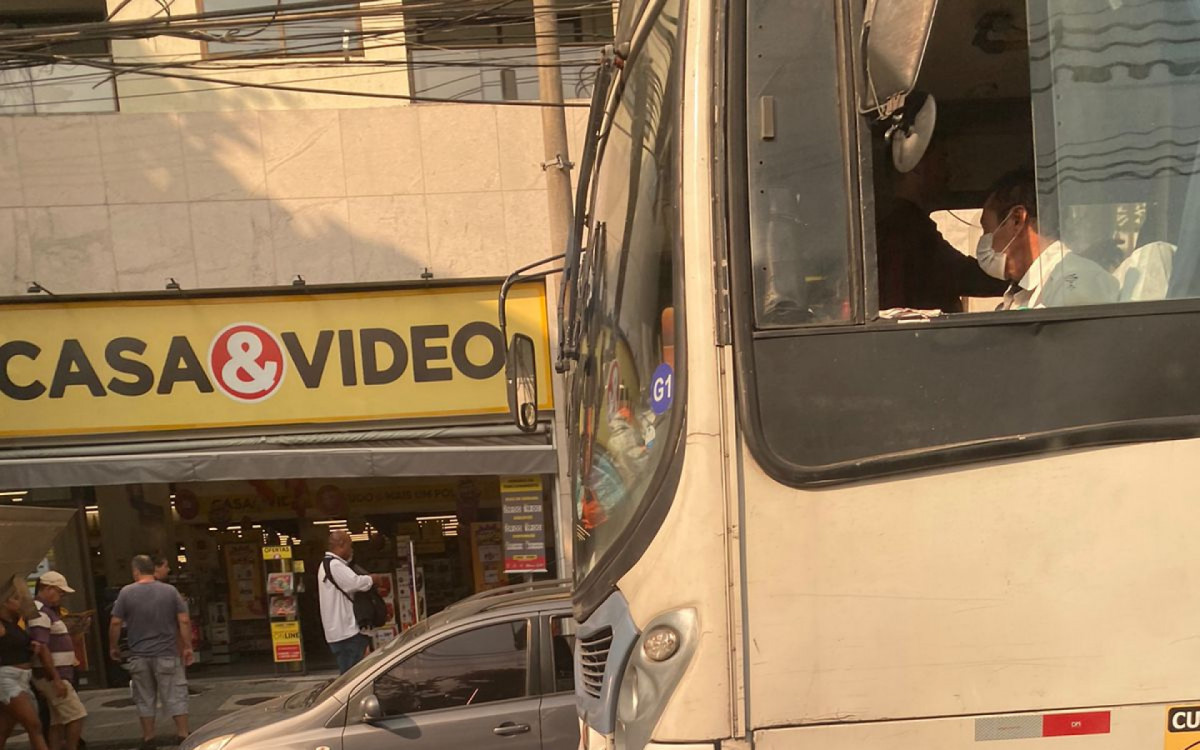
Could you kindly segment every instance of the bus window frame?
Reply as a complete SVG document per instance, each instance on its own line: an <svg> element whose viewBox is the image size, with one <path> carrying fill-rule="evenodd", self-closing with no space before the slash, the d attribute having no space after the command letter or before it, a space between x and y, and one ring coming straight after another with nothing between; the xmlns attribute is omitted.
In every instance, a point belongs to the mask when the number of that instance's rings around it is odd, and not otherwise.
<svg viewBox="0 0 1200 750"><path fill-rule="evenodd" d="M869 455L844 461L806 465L787 460L769 443L763 423L759 397L761 365L756 359L758 342L813 337L867 336L878 333L1021 327L1034 332L1046 324L1162 316L1200 317L1200 298L1113 303L1101 305L963 314L928 319L915 323L878 319L878 282L876 270L872 134L868 120L857 116L853 103L861 81L855 64L857 55L850 31L861 22L861 10L845 0L838 0L841 64L837 72L843 108L843 144L854 147L856 159L850 159L849 171L858 181L847 186L848 210L857 212L862 221L849 217L858 235L856 258L861 265L851 297L866 311L865 319L803 326L760 327L756 325L750 236L748 143L746 86L747 16L745 5L727 4L727 25L724 147L728 168L723 205L730 289L728 303L737 372L736 389L740 428L752 456L772 479L799 489L834 485L926 470L1105 445L1200 437L1200 412L1162 417L1146 417L1003 435L991 438Z"/></svg>
<svg viewBox="0 0 1200 750"><path fill-rule="evenodd" d="M636 563L654 539L672 504L681 475L686 443L687 377L688 348L686 334L687 307L684 286L686 282L682 210L684 202L683 129L686 102L682 90L686 69L687 22L690 0L679 0L677 51L673 63L682 88L674 106L678 133L675 144L675 204L679 223L672 247L673 261L673 295L675 330L675 397L667 439L671 441L649 481L644 496L626 526L617 536L607 552L575 587L572 595L573 615L577 622L584 622L618 587L618 582ZM639 24L655 24L663 8L664 0L650 0L654 7L646 9L638 18ZM603 142L598 149L590 195L594 205L605 147ZM581 360L573 365L568 391L574 393L576 389L575 378L583 378ZM619 98L623 94L625 81L617 79L614 83L614 95ZM589 218L590 227L595 227L595 211ZM578 429L576 424L568 423L568 430ZM572 482L572 509L574 502L574 476ZM567 442L573 454L577 446ZM635 60L624 61L627 68ZM572 454L570 460L574 466L575 458Z"/></svg>

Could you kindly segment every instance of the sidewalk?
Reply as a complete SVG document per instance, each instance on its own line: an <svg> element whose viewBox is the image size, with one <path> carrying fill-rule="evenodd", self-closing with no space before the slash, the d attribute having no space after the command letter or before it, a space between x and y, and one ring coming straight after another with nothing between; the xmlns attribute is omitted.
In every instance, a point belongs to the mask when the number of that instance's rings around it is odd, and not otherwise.
<svg viewBox="0 0 1200 750"><path fill-rule="evenodd" d="M313 687L336 676L336 672L331 671L302 676L231 678L189 678L190 704L190 725L193 730L222 715L263 702L272 698ZM141 742L140 727L128 688L88 690L79 693L90 715L85 721L83 736L88 744L88 750L136 750ZM174 725L169 717L160 717L156 726L161 748L174 747ZM25 734L14 734L8 744L9 748L27 750L29 744Z"/></svg>

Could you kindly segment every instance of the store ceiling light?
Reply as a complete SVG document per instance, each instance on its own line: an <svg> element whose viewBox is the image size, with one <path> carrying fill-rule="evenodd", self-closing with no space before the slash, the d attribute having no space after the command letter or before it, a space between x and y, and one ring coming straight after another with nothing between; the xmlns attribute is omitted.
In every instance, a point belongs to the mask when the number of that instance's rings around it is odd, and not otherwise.
<svg viewBox="0 0 1200 750"><path fill-rule="evenodd" d="M323 525L327 526L334 525L345 525L347 522L344 520L318 520L313 522L314 525Z"/></svg>
<svg viewBox="0 0 1200 750"><path fill-rule="evenodd" d="M98 505L90 505L85 507L85 511L91 513L98 512Z"/></svg>
<svg viewBox="0 0 1200 750"><path fill-rule="evenodd" d="M28 490L11 490L9 491L0 491L0 497L7 497L24 496L28 494Z"/></svg>

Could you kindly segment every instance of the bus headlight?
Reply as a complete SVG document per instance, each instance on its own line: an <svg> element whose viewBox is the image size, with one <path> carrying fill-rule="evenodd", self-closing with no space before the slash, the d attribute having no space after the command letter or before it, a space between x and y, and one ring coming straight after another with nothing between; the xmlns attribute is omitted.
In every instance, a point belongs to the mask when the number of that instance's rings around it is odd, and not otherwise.
<svg viewBox="0 0 1200 750"><path fill-rule="evenodd" d="M642 647L645 654L652 662L663 662L675 655L679 646L679 633L673 628L666 625L660 625L647 632L642 641Z"/></svg>
<svg viewBox="0 0 1200 750"><path fill-rule="evenodd" d="M659 616L649 623L639 640L639 644L630 655L619 684L614 739L615 750L641 750L650 742L652 733L665 708L666 704L682 676L696 648L699 632L696 611L690 608L670 612Z"/></svg>

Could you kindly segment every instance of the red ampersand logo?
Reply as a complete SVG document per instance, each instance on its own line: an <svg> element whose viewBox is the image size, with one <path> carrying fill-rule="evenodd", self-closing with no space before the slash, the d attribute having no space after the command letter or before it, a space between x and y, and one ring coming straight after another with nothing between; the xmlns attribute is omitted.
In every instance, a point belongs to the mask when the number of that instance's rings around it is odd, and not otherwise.
<svg viewBox="0 0 1200 750"><path fill-rule="evenodd" d="M256 402L264 400L274 393L282 383L285 372L285 361L282 348L274 335L263 327L250 323L239 323L226 327L213 339L208 356L210 370L216 383L226 395L239 402Z"/></svg>

